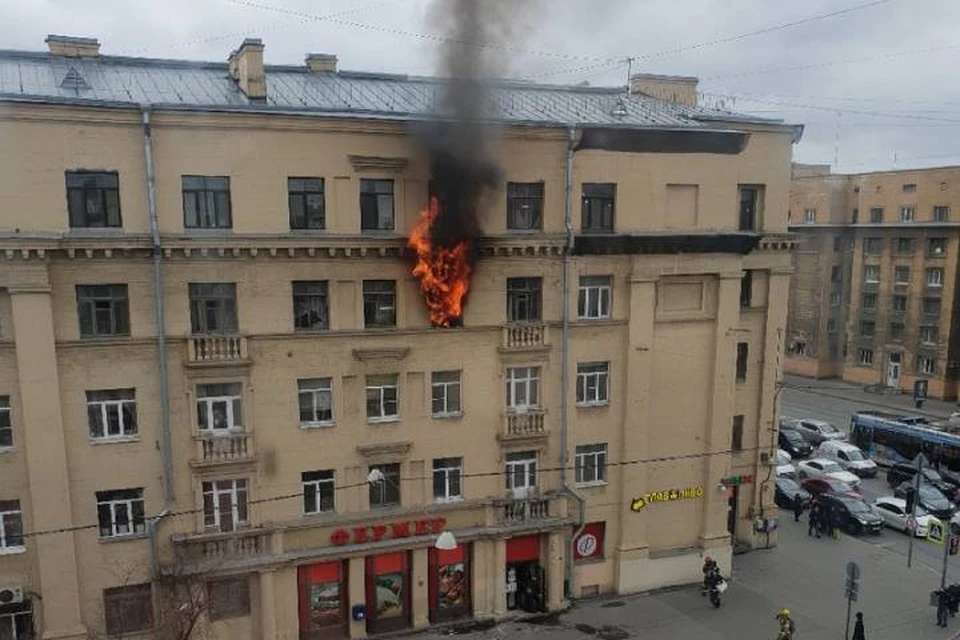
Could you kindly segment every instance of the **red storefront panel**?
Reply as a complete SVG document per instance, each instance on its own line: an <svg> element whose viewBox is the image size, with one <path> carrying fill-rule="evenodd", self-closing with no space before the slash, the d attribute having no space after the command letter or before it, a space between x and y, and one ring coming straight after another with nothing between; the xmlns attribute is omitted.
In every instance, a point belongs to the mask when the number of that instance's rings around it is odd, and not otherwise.
<svg viewBox="0 0 960 640"><path fill-rule="evenodd" d="M324 637L332 630L346 625L347 593L346 572L342 562L327 562L298 567L298 581L300 637L305 640Z"/></svg>
<svg viewBox="0 0 960 640"><path fill-rule="evenodd" d="M410 613L410 593L409 552L399 552L366 557L366 585L367 629L369 633L381 633L400 630L409 627L411 618Z"/></svg>
<svg viewBox="0 0 960 640"><path fill-rule="evenodd" d="M389 573L394 573L403 572L405 568L404 564L406 553L402 552L379 555L373 557L373 567L375 575L381 575Z"/></svg>
<svg viewBox="0 0 960 640"><path fill-rule="evenodd" d="M508 564L521 562L539 561L540 557L540 536L536 534L532 535L516 537L507 540L506 547L506 561Z"/></svg>
<svg viewBox="0 0 960 640"><path fill-rule="evenodd" d="M430 619L433 622L471 616L469 544L461 544L453 550L430 549L428 554L429 576Z"/></svg>
<svg viewBox="0 0 960 640"><path fill-rule="evenodd" d="M585 525L584 529L574 542L574 560L579 561L599 560L604 558L605 522L592 522ZM578 527L574 527L575 533Z"/></svg>

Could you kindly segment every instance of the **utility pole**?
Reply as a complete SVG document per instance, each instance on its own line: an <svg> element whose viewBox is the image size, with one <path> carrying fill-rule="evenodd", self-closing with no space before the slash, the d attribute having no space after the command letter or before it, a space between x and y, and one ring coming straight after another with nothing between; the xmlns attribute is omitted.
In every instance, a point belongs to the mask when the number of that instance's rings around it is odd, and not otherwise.
<svg viewBox="0 0 960 640"><path fill-rule="evenodd" d="M855 562L851 561L847 563L846 570L845 593L847 601L847 605L845 629L845 640L849 640L849 626L852 602L857 601L858 595L860 572L859 565Z"/></svg>
<svg viewBox="0 0 960 640"><path fill-rule="evenodd" d="M942 569L940 585L941 591L945 588L948 564L948 558L951 545L951 540L952 536L951 529L951 523L948 521L944 522L944 539L943 543L944 548Z"/></svg>
<svg viewBox="0 0 960 640"><path fill-rule="evenodd" d="M917 471L915 479L915 485L913 489L913 500L911 516L911 521L916 524L916 508L919 497L922 470L923 454L918 454L916 461L917 463ZM907 561L907 567L911 569L912 565L913 548L914 544L915 534L911 532L909 537Z"/></svg>

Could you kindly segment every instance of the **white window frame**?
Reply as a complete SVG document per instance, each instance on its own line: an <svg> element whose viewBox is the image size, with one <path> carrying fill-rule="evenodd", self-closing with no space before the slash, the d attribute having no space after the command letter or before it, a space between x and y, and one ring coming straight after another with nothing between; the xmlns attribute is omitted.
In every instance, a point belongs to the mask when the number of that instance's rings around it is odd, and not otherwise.
<svg viewBox="0 0 960 640"><path fill-rule="evenodd" d="M365 397L366 401L367 422L372 423L391 422L398 421L400 417L399 378L398 374L384 374L367 376L365 389L366 393ZM377 396L379 411L378 415L369 415L369 406L371 393L375 393ZM394 396L395 412L391 414L387 413L387 392L392 388ZM378 378L385 379L382 383L371 384L371 381ZM387 377L391 378L393 382L386 382Z"/></svg>
<svg viewBox="0 0 960 640"><path fill-rule="evenodd" d="M507 453L505 460L505 471L506 487L508 491L512 491L515 496L521 497L536 489L537 483L538 453L534 450ZM516 479L522 479L522 483L517 483Z"/></svg>
<svg viewBox="0 0 960 640"><path fill-rule="evenodd" d="M607 483L606 475L607 455L608 447L607 443L593 443L595 444L577 445L575 455L575 483L580 486L602 485ZM592 466L587 465L592 461Z"/></svg>
<svg viewBox="0 0 960 640"><path fill-rule="evenodd" d="M587 362L577 364L576 391L576 405L583 407L609 405L609 386L610 362Z"/></svg>
<svg viewBox="0 0 960 640"><path fill-rule="evenodd" d="M874 354L873 350L867 349L859 349L858 354L858 364L865 366L873 366L874 358Z"/></svg>
<svg viewBox="0 0 960 640"><path fill-rule="evenodd" d="M805 208L804 211L804 224L812 224L816 222L816 208Z"/></svg>
<svg viewBox="0 0 960 640"><path fill-rule="evenodd" d="M453 457L449 458L439 458L433 460L433 493L435 503L441 503L457 502L463 500L463 461L462 457ZM437 495L437 481L440 477L444 486L443 495ZM456 477L456 483L458 491L454 493L451 479L452 475ZM437 467L438 462L443 464Z"/></svg>
<svg viewBox="0 0 960 640"><path fill-rule="evenodd" d="M540 409L540 367L532 366L521 366L519 367L508 367L506 371L506 396L508 409L515 412L521 412L532 409Z"/></svg>
<svg viewBox="0 0 960 640"><path fill-rule="evenodd" d="M927 344L936 344L938 341L938 326L932 325L921 325L918 332L920 342ZM932 339L926 339L924 335L928 333L931 334Z"/></svg>
<svg viewBox="0 0 960 640"><path fill-rule="evenodd" d="M934 257L941 257L946 255L947 251L947 238L941 237L928 238L927 255Z"/></svg>
<svg viewBox="0 0 960 640"><path fill-rule="evenodd" d="M0 437L0 451L14 448L13 430L12 419L12 412L10 402L10 396L4 395L0 395L0 435L6 434L6 438ZM9 444L4 444L5 439L9 441Z"/></svg>
<svg viewBox="0 0 960 640"><path fill-rule="evenodd" d="M578 298L578 320L599 320L611 318L612 276L581 276L579 281Z"/></svg>
<svg viewBox="0 0 960 640"><path fill-rule="evenodd" d="M204 500L203 516L204 528L210 531L229 532L242 528L249 523L249 484L245 478L225 479L204 481L201 488ZM223 530L222 510L220 508L220 496L228 496L230 500L230 506L233 529ZM209 494L212 499L213 510L209 515L206 508L206 498ZM240 506L242 502L247 517L240 519ZM207 524L208 515L212 516L213 524ZM205 489L203 485L209 485L210 489Z"/></svg>
<svg viewBox="0 0 960 640"><path fill-rule="evenodd" d="M911 206L901 206L900 211L899 222L913 222L915 217L915 207Z"/></svg>
<svg viewBox="0 0 960 640"><path fill-rule="evenodd" d="M33 640L41 636L40 634L30 633L21 636L17 630L17 623L18 619L26 618L28 621L25 626L29 628L34 628L35 622L33 618L33 611L29 600L25 600L23 605L12 605L24 607L24 610L0 614L0 629L7 629L8 635L2 636L14 640Z"/></svg>
<svg viewBox="0 0 960 640"><path fill-rule="evenodd" d="M127 441L139 438L135 389L104 389L87 391L88 436L91 441ZM95 435L91 417L91 411L99 411L100 423L103 431L102 435ZM108 393L122 395L129 391L129 398L105 399L91 399L91 394ZM116 415L116 423L119 427L119 432L114 434L109 432L112 425L109 416ZM132 424L128 424L129 420L125 408L132 416Z"/></svg>
<svg viewBox="0 0 960 640"><path fill-rule="evenodd" d="M97 496L98 531L101 539L109 539L142 535L146 533L146 521L144 507L143 488L128 490L138 492L137 497L104 500ZM100 507L108 507L110 514L110 534L104 535L103 530L99 525ZM124 525L118 524L118 512L125 509L127 516L126 530L120 530ZM139 525L135 515L139 510ZM112 491L106 491L101 493L112 493ZM139 509L134 508L139 504Z"/></svg>
<svg viewBox="0 0 960 640"><path fill-rule="evenodd" d="M894 285L910 285L910 267L904 266L894 266ZM902 273L906 273L906 280L901 280L898 276Z"/></svg>
<svg viewBox="0 0 960 640"><path fill-rule="evenodd" d="M919 374L926 375L935 375L936 371L936 359L924 356L918 356L917 370Z"/></svg>
<svg viewBox="0 0 960 640"><path fill-rule="evenodd" d="M0 555L13 554L21 553L25 551L25 547L23 535L23 514L22 507L19 500L12 500L10 501L0 501L1 502L16 502L16 508L0 511ZM19 519L20 541L19 545L11 544L6 538L7 519Z"/></svg>
<svg viewBox="0 0 960 640"><path fill-rule="evenodd" d="M310 428L330 426L334 425L333 389L332 378L306 378L298 379L298 420L301 428ZM308 398L312 409L312 420L304 420L302 413L304 398ZM326 395L326 402L329 413L329 418L317 418L323 404L322 397Z"/></svg>
<svg viewBox="0 0 960 640"><path fill-rule="evenodd" d="M864 283L879 283L880 279L880 267L877 265L866 265L864 268ZM877 274L871 280L871 273Z"/></svg>
<svg viewBox="0 0 960 640"><path fill-rule="evenodd" d="M462 371L436 371L431 373L431 415L435 418L453 417L462 415L462 404L463 400L462 389ZM435 400L442 401L442 410L438 411L434 404ZM451 399L455 394L456 400L456 408L451 409ZM442 379L446 377L452 379Z"/></svg>
<svg viewBox="0 0 960 640"><path fill-rule="evenodd" d="M196 405L198 409L198 419L197 428L200 433L205 435L220 434L227 434L243 432L242 383L217 383L215 384L198 384L196 388ZM201 389L210 386L219 386L236 385L239 393L228 395L221 395L209 396L201 395ZM216 428L214 421L214 406L221 403L225 404L226 427ZM206 415L206 426L202 426L199 421L199 410L202 406ZM240 422L238 425L235 407L240 406Z"/></svg>
<svg viewBox="0 0 960 640"><path fill-rule="evenodd" d="M335 473L331 470L304 471L301 475L301 482L303 494L303 511L304 515L312 515L326 513L334 513L336 510L336 496ZM323 509L322 506L323 501L320 499L321 489L328 486L333 498L333 502L330 509ZM329 473L331 477L311 480L304 480L303 475L307 473ZM314 492L314 503L312 509L307 509L307 500L306 493L308 487L312 487Z"/></svg>
<svg viewBox="0 0 960 640"><path fill-rule="evenodd" d="M936 288L942 288L944 283L944 269L939 267L931 267L926 269L926 283L927 287Z"/></svg>

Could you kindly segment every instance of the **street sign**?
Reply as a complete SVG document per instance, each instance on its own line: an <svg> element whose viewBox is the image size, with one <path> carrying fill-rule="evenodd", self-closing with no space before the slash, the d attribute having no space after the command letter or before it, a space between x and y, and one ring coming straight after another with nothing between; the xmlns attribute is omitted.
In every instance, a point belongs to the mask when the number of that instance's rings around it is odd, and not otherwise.
<svg viewBox="0 0 960 640"><path fill-rule="evenodd" d="M857 580L852 580L848 578L845 584L845 588L848 594L849 593L857 594L859 588Z"/></svg>
<svg viewBox="0 0 960 640"><path fill-rule="evenodd" d="M848 600L852 602L857 602L858 598L857 592L855 592L847 591L845 595Z"/></svg>
<svg viewBox="0 0 960 640"><path fill-rule="evenodd" d="M931 520L928 526L928 531L927 540L936 544L943 544L945 536L944 531L944 523L936 519L931 519Z"/></svg>
<svg viewBox="0 0 960 640"><path fill-rule="evenodd" d="M855 562L851 561L846 564L846 575L849 580L855 581L859 579L860 575L860 570L859 565Z"/></svg>

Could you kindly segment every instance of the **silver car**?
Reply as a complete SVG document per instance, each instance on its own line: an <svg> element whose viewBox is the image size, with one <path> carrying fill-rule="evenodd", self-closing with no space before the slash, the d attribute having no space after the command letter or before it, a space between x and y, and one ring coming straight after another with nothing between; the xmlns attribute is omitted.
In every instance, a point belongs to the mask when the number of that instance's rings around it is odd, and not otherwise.
<svg viewBox="0 0 960 640"><path fill-rule="evenodd" d="M793 424L793 428L797 431L814 446L818 446L823 442L829 440L841 440L845 438L844 433L830 423L822 420L812 419L799 419Z"/></svg>

